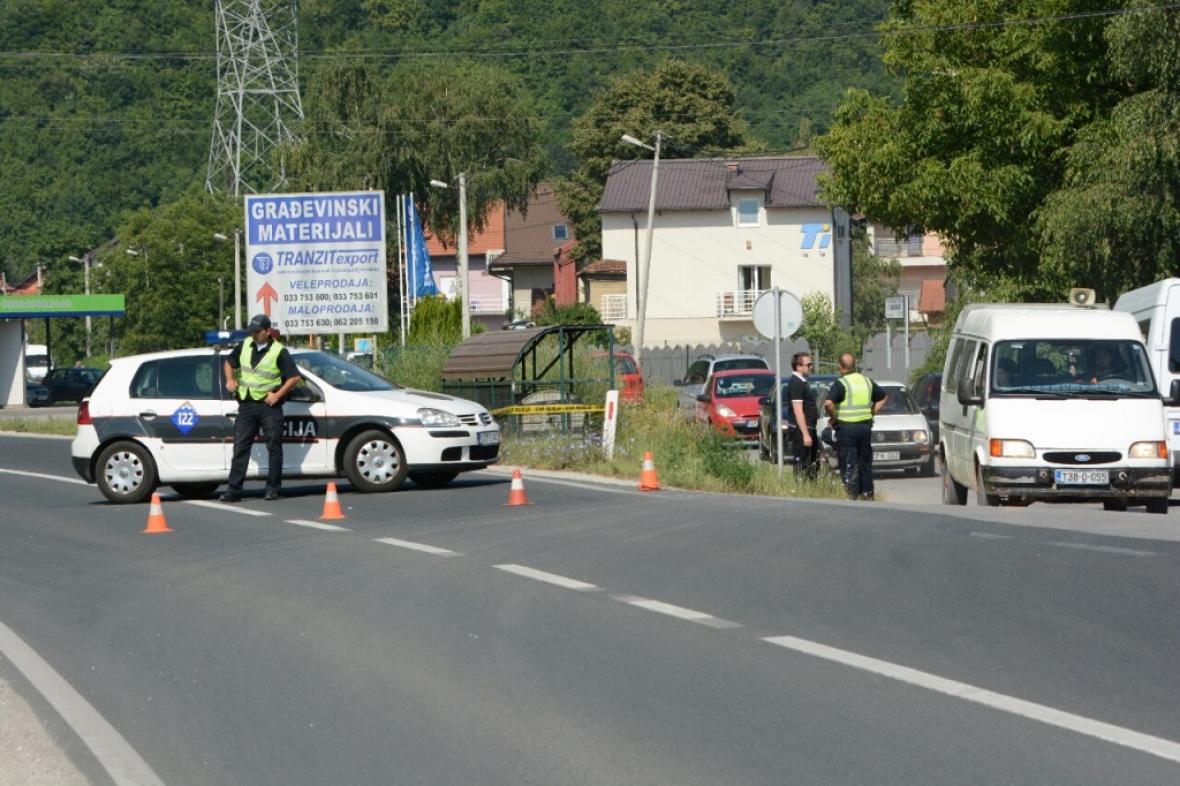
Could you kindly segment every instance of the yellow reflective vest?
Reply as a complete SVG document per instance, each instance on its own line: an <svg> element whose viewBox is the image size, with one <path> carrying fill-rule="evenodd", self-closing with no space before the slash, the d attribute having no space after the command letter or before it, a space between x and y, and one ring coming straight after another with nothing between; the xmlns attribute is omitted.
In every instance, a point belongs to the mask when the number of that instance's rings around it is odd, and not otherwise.
<svg viewBox="0 0 1180 786"><path fill-rule="evenodd" d="M845 392L844 399L835 406L837 422L842 423L866 422L872 420L873 415L872 404L872 382L862 374L856 372L845 375L841 379Z"/></svg>
<svg viewBox="0 0 1180 786"><path fill-rule="evenodd" d="M272 339L268 348L256 366L251 364L254 347L254 339L248 336L243 343L239 357L240 372L239 389L239 398L244 399L261 400L281 385L281 375L278 359L283 347L277 340Z"/></svg>

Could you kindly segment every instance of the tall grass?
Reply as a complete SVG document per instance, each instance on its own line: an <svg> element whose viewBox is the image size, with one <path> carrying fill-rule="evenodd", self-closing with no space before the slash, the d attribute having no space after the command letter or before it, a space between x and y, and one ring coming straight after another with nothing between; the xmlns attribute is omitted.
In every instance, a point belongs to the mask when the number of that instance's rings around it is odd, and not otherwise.
<svg viewBox="0 0 1180 786"><path fill-rule="evenodd" d="M846 498L838 478L824 471L815 482L798 481L788 467L780 480L776 466L766 462L751 460L750 451L740 447L706 426L688 420L676 410L677 390L667 386L652 386L647 389L644 403L621 407L613 459L608 460L602 450L600 432L567 433L551 432L542 435L507 433L501 453L503 463L550 469L570 469L593 474L638 479L645 451L653 454L661 484L696 490L816 498Z"/></svg>
<svg viewBox="0 0 1180 786"><path fill-rule="evenodd" d="M62 435L74 436L78 429L74 416L61 417L50 416L36 418L14 417L0 417L0 431Z"/></svg>

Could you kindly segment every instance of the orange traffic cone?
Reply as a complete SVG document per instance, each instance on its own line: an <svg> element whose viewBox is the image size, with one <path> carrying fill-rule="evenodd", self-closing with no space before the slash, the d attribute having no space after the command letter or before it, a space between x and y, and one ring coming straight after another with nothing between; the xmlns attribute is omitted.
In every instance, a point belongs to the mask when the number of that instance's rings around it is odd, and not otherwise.
<svg viewBox="0 0 1180 786"><path fill-rule="evenodd" d="M323 510L319 520L342 520L348 518L343 512L340 505L336 485L334 482L328 482Z"/></svg>
<svg viewBox="0 0 1180 786"><path fill-rule="evenodd" d="M508 501L505 506L520 506L533 504L528 501L520 471L518 469L513 471L512 479Z"/></svg>
<svg viewBox="0 0 1180 786"><path fill-rule="evenodd" d="M158 493L153 493L151 500L147 525L141 534L159 534L173 532L167 525L163 511L160 497Z"/></svg>
<svg viewBox="0 0 1180 786"><path fill-rule="evenodd" d="M660 490L660 486L655 467L652 453L649 451L644 453L644 458L638 488L642 491L656 491Z"/></svg>

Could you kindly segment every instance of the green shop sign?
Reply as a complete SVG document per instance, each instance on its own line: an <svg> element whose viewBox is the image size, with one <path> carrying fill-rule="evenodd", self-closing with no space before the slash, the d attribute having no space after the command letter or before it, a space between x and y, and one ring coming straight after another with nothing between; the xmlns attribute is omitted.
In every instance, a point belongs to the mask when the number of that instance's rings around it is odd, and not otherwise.
<svg viewBox="0 0 1180 786"><path fill-rule="evenodd" d="M97 295L45 295L27 296L15 295L0 297L0 318L76 317L93 316L123 316L125 312L125 302L123 294L101 294Z"/></svg>

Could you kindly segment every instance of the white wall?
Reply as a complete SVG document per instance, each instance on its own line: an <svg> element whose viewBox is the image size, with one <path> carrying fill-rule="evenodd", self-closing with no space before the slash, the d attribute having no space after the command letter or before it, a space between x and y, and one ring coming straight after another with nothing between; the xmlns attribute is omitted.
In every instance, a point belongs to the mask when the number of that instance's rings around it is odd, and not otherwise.
<svg viewBox="0 0 1180 786"><path fill-rule="evenodd" d="M833 241L823 250L817 242L810 250L804 250L802 224L831 224L831 212L823 208L764 208L760 214L760 226L737 227L735 209L656 213L644 344L649 346L714 343L734 335L755 333L752 323L745 320L719 320L716 314L716 293L739 290L739 266L762 265L771 266L771 284L788 290L800 297L817 291L833 297ZM603 214L603 258L626 260L630 328L634 326L637 276L635 256L643 254L646 232L646 212L633 214Z"/></svg>
<svg viewBox="0 0 1180 786"><path fill-rule="evenodd" d="M0 406L21 406L25 404L25 374L23 346L23 334L21 321L13 319L0 319Z"/></svg>

